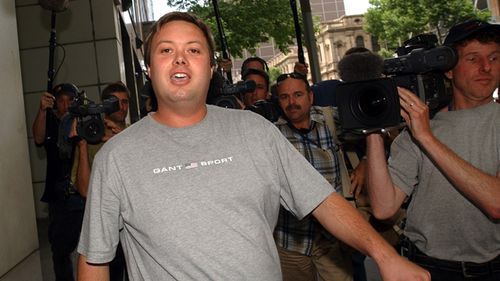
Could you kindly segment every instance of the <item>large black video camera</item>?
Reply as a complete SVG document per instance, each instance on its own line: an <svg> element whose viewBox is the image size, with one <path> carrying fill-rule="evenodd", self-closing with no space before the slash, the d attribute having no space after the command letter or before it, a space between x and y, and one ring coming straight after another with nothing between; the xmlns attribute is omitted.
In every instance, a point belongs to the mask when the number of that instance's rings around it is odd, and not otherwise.
<svg viewBox="0 0 500 281"><path fill-rule="evenodd" d="M242 109L241 102L245 93L252 92L256 89L256 83L252 80L240 81L234 84L230 84L219 72L214 72L210 85L206 103L222 107L236 109ZM276 121L280 115L276 108L275 104L269 101L263 100L259 100L254 105L245 107L244 109L252 111L259 114L272 122Z"/></svg>
<svg viewBox="0 0 500 281"><path fill-rule="evenodd" d="M232 84L223 77L221 73L215 71L210 82L210 85L207 97L206 103L226 108L241 109L240 105L239 100L242 100L242 95L247 92L251 92L255 90L256 86L255 81L242 81Z"/></svg>
<svg viewBox="0 0 500 281"><path fill-rule="evenodd" d="M264 100L258 100L255 104L248 106L245 107L245 110L249 110L258 114L262 116L268 120L272 122L276 122L282 114L280 109L277 103L272 101Z"/></svg>
<svg viewBox="0 0 500 281"><path fill-rule="evenodd" d="M95 144L99 143L104 135L105 129L102 114L110 114L119 110L120 109L119 100L115 96L111 96L103 101L102 104L98 104L86 97L84 91L78 95L69 108L69 113L70 119L77 118L77 132L78 136L85 139L88 143Z"/></svg>
<svg viewBox="0 0 500 281"><path fill-rule="evenodd" d="M457 55L452 48L445 46L436 46L437 38L434 34L422 34L404 42L403 46L398 48L397 53L398 57L384 60L383 73L389 78L343 83L338 86L336 94L340 121L342 128L346 130L372 131L399 125L401 121L399 99L396 86L407 88L414 93L429 106L431 117L451 101L451 89L448 82L444 76L444 72L454 67L457 61Z"/></svg>

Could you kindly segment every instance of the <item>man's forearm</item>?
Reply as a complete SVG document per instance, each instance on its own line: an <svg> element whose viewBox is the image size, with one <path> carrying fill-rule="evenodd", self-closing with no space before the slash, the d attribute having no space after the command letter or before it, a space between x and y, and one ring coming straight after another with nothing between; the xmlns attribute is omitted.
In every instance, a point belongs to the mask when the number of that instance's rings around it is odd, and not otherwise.
<svg viewBox="0 0 500 281"><path fill-rule="evenodd" d="M352 207L343 197L336 193L333 193L313 211L313 214L320 223L332 234L339 239L363 253L376 259L381 258L386 254L393 255L398 255L395 251L368 223L357 210Z"/></svg>
<svg viewBox="0 0 500 281"><path fill-rule="evenodd" d="M386 219L391 217L400 207L406 196L399 188L395 187L390 176L385 155L384 140L382 136L377 134L372 134L367 137L367 191L370 199L370 203L375 216L380 219Z"/></svg>
<svg viewBox="0 0 500 281"><path fill-rule="evenodd" d="M39 110L38 114L37 115L33 124L32 130L35 143L37 144L41 144L44 142L46 130L46 116L47 112L44 110Z"/></svg>
<svg viewBox="0 0 500 281"><path fill-rule="evenodd" d="M366 254L374 259L384 280L410 281L413 280L430 280L430 274L426 271L398 255L394 248L388 244L348 202L337 193L333 193L318 206L312 213L320 223L332 234L339 239L363 253Z"/></svg>
<svg viewBox="0 0 500 281"><path fill-rule="evenodd" d="M76 183L77 189L80 195L84 197L87 197L89 181L90 177L90 166L88 154L88 146L84 140L80 141L85 143L79 143L79 155L77 172L76 177Z"/></svg>
<svg viewBox="0 0 500 281"><path fill-rule="evenodd" d="M109 264L90 264L86 262L86 257L80 254L78 265L78 281L109 281Z"/></svg>
<svg viewBox="0 0 500 281"><path fill-rule="evenodd" d="M466 197L470 200L484 212L488 214L491 218L500 219L500 171L494 176L487 174L461 158L454 152L436 138L432 137L421 141L420 142L431 159L435 162L437 166L458 190Z"/></svg>

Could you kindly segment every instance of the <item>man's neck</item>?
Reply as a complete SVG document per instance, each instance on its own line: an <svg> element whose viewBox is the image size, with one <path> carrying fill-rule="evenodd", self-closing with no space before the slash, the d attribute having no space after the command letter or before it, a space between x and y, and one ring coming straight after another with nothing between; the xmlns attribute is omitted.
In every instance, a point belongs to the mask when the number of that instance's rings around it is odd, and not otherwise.
<svg viewBox="0 0 500 281"><path fill-rule="evenodd" d="M160 123L169 127L176 128L181 128L185 127L192 126L202 121L205 117L207 113L207 107L204 103L202 106L192 108L184 107L177 107L173 109L160 106L156 112L151 115L153 119Z"/></svg>
<svg viewBox="0 0 500 281"><path fill-rule="evenodd" d="M305 120L300 122L293 122L289 121L289 123L291 126L299 131L303 132L309 130L311 126L310 122L310 118L309 120Z"/></svg>
<svg viewBox="0 0 500 281"><path fill-rule="evenodd" d="M487 104L493 101L493 96L490 96L489 98L481 100L477 100L467 99L460 97L454 96L448 107L448 111L452 111L475 108L482 105Z"/></svg>

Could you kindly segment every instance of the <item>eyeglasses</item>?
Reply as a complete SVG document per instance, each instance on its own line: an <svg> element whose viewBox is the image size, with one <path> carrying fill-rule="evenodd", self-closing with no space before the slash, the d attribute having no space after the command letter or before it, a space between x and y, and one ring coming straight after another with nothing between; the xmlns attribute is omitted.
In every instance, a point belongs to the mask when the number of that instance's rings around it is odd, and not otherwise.
<svg viewBox="0 0 500 281"><path fill-rule="evenodd" d="M297 79L301 80L305 82L308 87L309 85L309 84L306 76L300 73L296 72L291 72L293 73L288 73L282 74L278 76L276 82L279 83L287 79L288 78Z"/></svg>

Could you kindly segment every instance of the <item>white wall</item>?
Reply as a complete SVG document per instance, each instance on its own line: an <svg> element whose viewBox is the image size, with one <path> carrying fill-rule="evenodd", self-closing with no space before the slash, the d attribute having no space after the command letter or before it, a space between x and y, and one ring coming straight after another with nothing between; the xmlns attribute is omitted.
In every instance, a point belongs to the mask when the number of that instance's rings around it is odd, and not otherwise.
<svg viewBox="0 0 500 281"><path fill-rule="evenodd" d="M29 157L23 93L22 85L16 19L16 13L14 1L0 1L0 27L2 31L2 41L0 45L0 94L1 105L0 110L0 215L0 277L38 248L38 244L32 184Z"/></svg>

